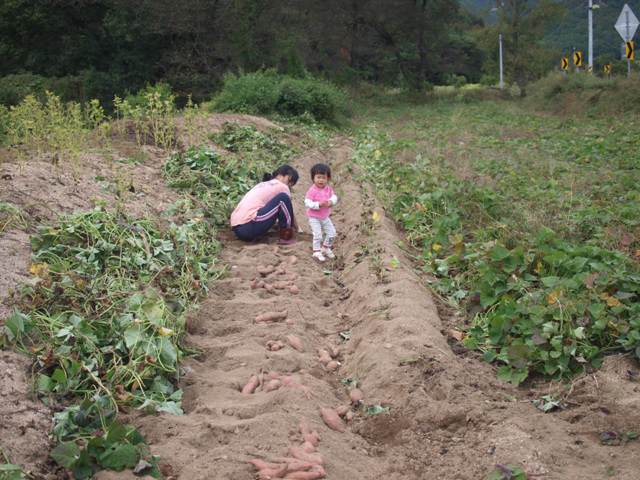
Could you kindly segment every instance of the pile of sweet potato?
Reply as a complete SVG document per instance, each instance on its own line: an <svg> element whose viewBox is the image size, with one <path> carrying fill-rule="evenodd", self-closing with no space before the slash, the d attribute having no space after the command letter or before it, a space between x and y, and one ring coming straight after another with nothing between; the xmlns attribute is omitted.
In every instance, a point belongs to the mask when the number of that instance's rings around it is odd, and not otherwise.
<svg viewBox="0 0 640 480"><path fill-rule="evenodd" d="M262 391L269 392L287 387L299 389L303 392L309 401L314 394L313 391L308 387L303 386L290 376L288 375L282 375L275 371L264 372L264 369L258 374L252 374L248 382L243 387L241 390L243 394L254 394Z"/></svg>
<svg viewBox="0 0 640 480"><path fill-rule="evenodd" d="M263 288L270 293L275 293L276 290L287 290L292 294L299 294L299 287L295 285L294 281L298 278L297 274L289 270L288 267L296 264L298 260L296 256L290 256L287 262L282 262L279 266L269 265L258 265L256 269L259 275L251 281L250 286L252 290Z"/></svg>
<svg viewBox="0 0 640 480"><path fill-rule="evenodd" d="M321 479L327 476L323 466L322 456L316 450L320 440L318 432L310 427L307 421L303 417L297 431L291 431L292 436L290 439L292 443L287 444L291 457L277 457L268 462L257 459L249 461L258 469L256 476L257 480L286 479L309 480Z"/></svg>

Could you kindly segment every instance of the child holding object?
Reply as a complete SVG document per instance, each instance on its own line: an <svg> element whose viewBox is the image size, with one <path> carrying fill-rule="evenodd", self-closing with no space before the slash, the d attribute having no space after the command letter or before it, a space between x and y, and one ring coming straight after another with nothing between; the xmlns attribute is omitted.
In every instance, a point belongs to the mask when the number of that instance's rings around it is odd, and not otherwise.
<svg viewBox="0 0 640 480"><path fill-rule="evenodd" d="M331 171L329 166L325 164L315 164L311 170L311 175L313 184L306 194L305 200L305 204L309 221L313 236L313 257L319 261L324 262L326 257L332 259L336 257L331 249L337 233L330 217L331 208L336 204L338 200L332 189L328 184L331 178Z"/></svg>

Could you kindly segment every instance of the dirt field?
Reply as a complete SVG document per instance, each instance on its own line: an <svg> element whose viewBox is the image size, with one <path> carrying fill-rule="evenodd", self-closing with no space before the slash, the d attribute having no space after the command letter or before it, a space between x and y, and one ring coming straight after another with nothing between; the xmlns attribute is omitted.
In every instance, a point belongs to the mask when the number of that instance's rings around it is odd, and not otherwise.
<svg viewBox="0 0 640 480"><path fill-rule="evenodd" d="M128 416L150 443L151 452L162 456L162 471L166 478L251 480L257 471L250 460L293 456L287 446L300 447L299 425L305 420L321 437L314 453L320 455L328 478L339 480L484 479L499 465L515 465L526 471L529 479L640 479L640 443L637 439L616 447L601 443L602 431L640 430L637 363L624 356L608 356L601 371L587 373L564 385L534 378L517 388L496 379L496 368L463 347L455 337L455 327L463 318L433 297L413 270L411 259L396 245L403 238L369 190L351 175L349 139L339 137L328 151L304 150L293 162L301 177L294 191L294 209L304 231L295 245L276 247L277 231L255 244L240 243L228 229L219 233L223 248L221 262L229 265L230 276L214 282L187 343L206 352L183 363L184 415ZM56 171L48 161L30 162L21 167L9 159L0 165L0 202L24 207L32 220L46 222L54 218L51 210L61 213L92 209L91 199L102 199L112 206L117 199L102 190L94 177L114 178L116 166L107 167L103 154L84 154L75 181L70 171ZM0 351L0 445L6 458L36 479L72 478L49 457L52 411L27 399L31 383L31 361L10 351ZM338 231L335 262L317 263L311 257L311 234L304 214L303 197L310 184L309 168L318 161L332 165L333 188L340 198L332 217ZM0 325L10 313L15 282L29 278L29 233L10 226L0 232ZM131 215L162 211L166 202L178 196L164 186L160 174L166 151L144 146L144 166L121 165L131 175L136 190L148 192L127 204ZM251 289L250 282L258 276L256 265L275 266L296 275L297 296L288 290ZM291 378L293 386L250 394L240 392L252 375L272 371ZM258 117L212 116L202 130L215 133L226 120L265 129L270 123ZM344 433L327 427L319 409L347 406L354 418L343 421ZM544 413L531 402L553 392L565 395L566 408ZM253 323L254 317L268 311L285 312L290 322ZM364 399L352 404L344 379L356 380ZM135 142L113 142L121 156L129 156L137 149ZM134 478L131 472L99 472L100 480ZM318 347L334 354L333 370L319 362ZM265 346L269 340L284 342L284 349L269 352ZM286 337L294 336L301 340L302 351L293 348ZM389 411L373 416L364 414L376 406ZM273 272L267 281L285 277Z"/></svg>

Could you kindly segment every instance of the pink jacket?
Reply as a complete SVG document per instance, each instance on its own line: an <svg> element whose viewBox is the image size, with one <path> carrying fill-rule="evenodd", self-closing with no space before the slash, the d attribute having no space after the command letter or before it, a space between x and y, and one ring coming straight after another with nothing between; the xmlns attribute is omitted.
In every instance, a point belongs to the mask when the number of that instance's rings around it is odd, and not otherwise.
<svg viewBox="0 0 640 480"><path fill-rule="evenodd" d="M329 217L331 209L327 206L319 207L318 203L322 202L333 201L334 206L337 202L337 197L330 186L326 186L322 189L318 188L314 183L306 194L305 201L305 205L307 208L307 216L323 219Z"/></svg>

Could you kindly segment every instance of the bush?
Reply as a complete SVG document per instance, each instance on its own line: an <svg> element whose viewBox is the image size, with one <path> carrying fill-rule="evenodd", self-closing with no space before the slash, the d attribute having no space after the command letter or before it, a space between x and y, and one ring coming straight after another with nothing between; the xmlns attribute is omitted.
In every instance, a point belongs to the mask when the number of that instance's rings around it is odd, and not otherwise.
<svg viewBox="0 0 640 480"><path fill-rule="evenodd" d="M640 102L640 85L635 82L630 82L627 75L616 75L608 79L594 75L569 73L565 75L554 72L534 83L527 85L525 104L535 109L562 115L572 115L580 117L587 115L591 117L605 117L637 110L637 106Z"/></svg>
<svg viewBox="0 0 640 480"><path fill-rule="evenodd" d="M63 102L72 101L82 102L82 81L80 77L76 76L70 76L59 78L49 78L28 73L26 74L15 74L0 78L0 104L7 107L19 105L28 95L32 95L41 102L45 100L47 91L51 92L60 98Z"/></svg>
<svg viewBox="0 0 640 480"><path fill-rule="evenodd" d="M295 78L285 75L279 75L273 69L249 74L242 74L238 75L228 74L225 78L223 90L211 104L211 108L216 111L226 111L256 115L264 115L277 114L296 119L303 119L310 116L316 121L334 125L342 123L344 117L349 113L346 103L347 97L345 93L327 81L311 78Z"/></svg>

